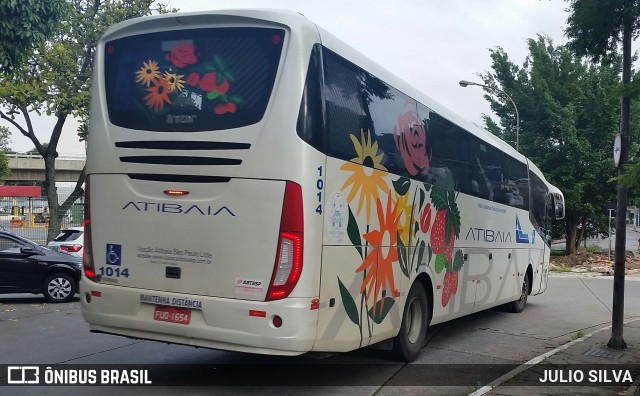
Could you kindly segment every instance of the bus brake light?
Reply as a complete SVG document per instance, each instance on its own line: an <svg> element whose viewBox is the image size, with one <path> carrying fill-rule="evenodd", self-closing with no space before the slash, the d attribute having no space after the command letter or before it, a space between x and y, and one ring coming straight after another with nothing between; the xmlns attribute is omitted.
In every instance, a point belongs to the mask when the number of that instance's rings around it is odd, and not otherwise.
<svg viewBox="0 0 640 396"><path fill-rule="evenodd" d="M300 185L287 181L285 188L284 200L283 204L275 263L271 281L267 293L266 300L271 301L285 298L290 294L297 283L302 271L303 229L303 216L302 193Z"/></svg>

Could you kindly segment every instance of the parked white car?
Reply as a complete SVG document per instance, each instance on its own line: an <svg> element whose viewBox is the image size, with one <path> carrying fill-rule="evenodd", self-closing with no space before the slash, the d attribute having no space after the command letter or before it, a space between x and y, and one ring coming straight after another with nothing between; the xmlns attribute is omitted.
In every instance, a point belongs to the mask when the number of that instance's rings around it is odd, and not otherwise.
<svg viewBox="0 0 640 396"><path fill-rule="evenodd" d="M52 241L48 243L47 247L53 250L64 252L81 257L83 256L84 236L84 226L79 226L77 227L72 227L61 230L60 234Z"/></svg>

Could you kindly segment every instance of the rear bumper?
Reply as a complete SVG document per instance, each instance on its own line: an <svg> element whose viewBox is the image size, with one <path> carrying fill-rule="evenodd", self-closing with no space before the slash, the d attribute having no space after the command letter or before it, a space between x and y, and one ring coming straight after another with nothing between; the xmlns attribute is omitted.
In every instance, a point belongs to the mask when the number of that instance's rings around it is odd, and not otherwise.
<svg viewBox="0 0 640 396"><path fill-rule="evenodd" d="M83 278L80 284L81 307L82 313L92 330L136 338L224 350L277 355L297 355L310 351L316 338L318 310L310 310L312 298L292 298L271 302L265 302L198 296L145 290L91 282ZM189 299L201 302L202 309L192 308L189 325L154 320L154 307L159 304L140 302L141 295L151 295L170 299ZM272 319L276 314L282 318L282 327L276 328L272 323ZM265 311L264 317L260 316L250 315L250 311ZM87 294L93 294L88 303Z"/></svg>

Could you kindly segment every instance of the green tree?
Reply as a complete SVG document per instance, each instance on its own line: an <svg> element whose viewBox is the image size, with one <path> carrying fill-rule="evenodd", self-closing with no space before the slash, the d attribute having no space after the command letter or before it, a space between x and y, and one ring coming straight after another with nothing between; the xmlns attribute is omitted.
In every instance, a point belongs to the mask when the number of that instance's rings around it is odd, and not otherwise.
<svg viewBox="0 0 640 396"><path fill-rule="evenodd" d="M570 46L577 54L589 57L596 61L617 56L618 45L622 43L622 87L627 88L631 81L632 50L631 45L633 36L637 37L640 27L640 5L638 0L570 0L570 14L566 34L571 39ZM618 183L616 226L617 232L615 246L612 323L612 336L608 343L608 347L622 349L627 347L623 338L625 258L626 230L626 220L628 193L627 187L623 183ZM621 151L619 163L618 176L624 173L625 166L628 161L630 142L630 121L631 103L629 94L624 92L621 99L620 118Z"/></svg>
<svg viewBox="0 0 640 396"><path fill-rule="evenodd" d="M29 0L11 1L5 0L0 3L0 71L9 72L19 68L31 53L35 46L49 38L59 26L59 21L69 4L64 0Z"/></svg>
<svg viewBox="0 0 640 396"><path fill-rule="evenodd" d="M45 165L45 180L43 184L46 193L51 215L48 231L47 241L52 240L59 231L61 219L71 206L83 193L82 186L85 177L83 170L72 193L63 203L59 203L55 182L55 160L58 155L57 148L63 127L68 117L73 116L81 120L80 137L86 136L88 121L88 111L92 66L98 39L112 24L135 17L169 12L166 6L153 0L70 0L71 7L60 17L60 31L49 40L40 44L30 56L27 63L18 68L8 78L0 80L0 117L10 123L12 128L32 141L37 152L43 157ZM49 137L48 145L44 145L36 136L31 117L45 113L56 118Z"/></svg>
<svg viewBox="0 0 640 396"><path fill-rule="evenodd" d="M538 36L537 40L528 40L529 53L522 67L518 67L501 48L491 50L493 72L483 73L482 78L486 85L504 90L514 99L520 114L520 151L538 165L548 180L564 192L566 203L565 231L566 237L566 250L568 254L575 252L588 229L606 225L604 208L614 197L612 185L607 182L615 173L611 158L611 148L602 142L610 142L618 129L617 109L620 100L611 93L618 83L618 62L614 59L611 63L594 65L582 61L564 46L555 47L548 37ZM485 90L492 109L499 116L500 126L485 116L485 121L488 129L515 146L514 117L514 106L502 96L495 96L493 90Z"/></svg>
<svg viewBox="0 0 640 396"><path fill-rule="evenodd" d="M11 152L8 146L10 142L10 132L8 128L4 126L0 126L0 180L6 179L11 173L9 165L9 161L7 155Z"/></svg>

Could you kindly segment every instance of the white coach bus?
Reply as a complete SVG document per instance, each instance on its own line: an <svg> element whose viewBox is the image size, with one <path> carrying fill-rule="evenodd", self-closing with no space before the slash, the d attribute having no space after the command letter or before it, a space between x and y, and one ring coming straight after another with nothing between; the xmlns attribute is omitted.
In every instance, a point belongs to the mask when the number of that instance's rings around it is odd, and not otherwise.
<svg viewBox="0 0 640 396"><path fill-rule="evenodd" d="M81 283L82 313L93 331L194 346L275 355L297 355L308 352L342 352L376 344L391 348L398 359L415 360L424 345L428 326L499 305L521 312L529 296L541 293L547 288L551 219L564 217L563 196L529 160L501 140L452 113L297 13L271 10L227 10L146 17L123 22L109 29L99 42L95 64L88 144L84 271Z"/></svg>

